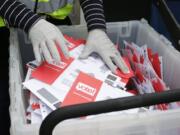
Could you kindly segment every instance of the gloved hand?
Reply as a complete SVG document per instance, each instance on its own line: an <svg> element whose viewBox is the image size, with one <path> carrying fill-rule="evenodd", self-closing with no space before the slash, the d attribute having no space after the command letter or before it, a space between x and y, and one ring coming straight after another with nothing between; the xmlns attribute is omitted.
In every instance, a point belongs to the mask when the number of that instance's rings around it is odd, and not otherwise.
<svg viewBox="0 0 180 135"><path fill-rule="evenodd" d="M111 70L112 72L116 74L117 65L121 70L122 72L127 73L129 72L129 70L127 66L121 56L119 52L115 47L111 40L109 39L107 35L104 31L99 29L95 29L95 30L90 31L88 36L87 41L85 48L80 56L82 59L86 58L93 52L95 52L101 56L101 57L107 65Z"/></svg>
<svg viewBox="0 0 180 135"><path fill-rule="evenodd" d="M66 42L63 36L63 35L58 28L54 25L50 23L43 19L41 19L34 25L33 25L29 31L29 37L32 43L34 54L37 61L37 62L41 63L44 56L45 60L49 63L53 61L51 60L55 60L56 62L60 62L61 59L58 52L56 45L58 45L61 49L65 56L67 57L69 56L68 49L66 45Z"/></svg>

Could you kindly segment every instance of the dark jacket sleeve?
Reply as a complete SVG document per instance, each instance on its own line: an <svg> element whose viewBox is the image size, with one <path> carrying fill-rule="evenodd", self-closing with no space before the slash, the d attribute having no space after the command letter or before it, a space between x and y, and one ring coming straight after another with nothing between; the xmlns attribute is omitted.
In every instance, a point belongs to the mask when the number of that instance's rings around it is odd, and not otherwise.
<svg viewBox="0 0 180 135"><path fill-rule="evenodd" d="M83 10L85 19L87 23L88 31L95 29L101 29L106 30L106 25L103 6L103 1L101 0L80 0L80 2L82 9Z"/></svg>
<svg viewBox="0 0 180 135"><path fill-rule="evenodd" d="M0 0L0 16L5 19L8 25L13 27L17 27L22 29L26 31L27 32L28 32L30 28L36 21L40 19L40 17L36 14L33 13L32 10L28 9L24 4L19 2L20 1L14 0Z"/></svg>

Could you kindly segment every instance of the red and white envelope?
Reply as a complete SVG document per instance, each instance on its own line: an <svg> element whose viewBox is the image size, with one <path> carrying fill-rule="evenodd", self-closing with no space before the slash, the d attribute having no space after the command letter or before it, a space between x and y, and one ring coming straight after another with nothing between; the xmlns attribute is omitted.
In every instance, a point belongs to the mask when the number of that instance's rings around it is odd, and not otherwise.
<svg viewBox="0 0 180 135"><path fill-rule="evenodd" d="M65 97L65 95L69 92L80 73L82 72L88 75L89 75L95 79L99 80L103 83L107 84L107 86L111 86L113 88L118 88L122 90L123 90L127 89L125 87L128 81L134 74L128 61L126 57L124 59L128 66L130 71L130 73L126 74L124 74L119 70L117 75L114 75L109 69L98 55L94 54L87 58L82 60L78 59L78 58L82 51L84 47L84 40L75 40L74 42L73 38L66 36L66 39L69 40L70 58L68 59L65 57L59 48L58 49L62 59L62 63L58 63L52 62L51 64L44 62L39 66L32 71L31 75L31 79L23 83L26 88L27 88L45 103L53 110L60 106L60 105ZM80 79L87 80L83 78L82 78Z"/></svg>
<svg viewBox="0 0 180 135"><path fill-rule="evenodd" d="M125 52L124 52L129 59L135 71L135 78L133 79L136 86L140 94L148 93L161 92L168 89L166 85L162 79L163 79L163 76L162 57L159 56L158 53L153 53L153 51L149 48L147 48L147 45L144 45L140 47L133 43L129 43L125 41L124 40L125 48ZM169 108L168 104L160 104L160 105L153 106L156 108L154 109L162 110L166 110ZM171 106L175 106L174 104Z"/></svg>
<svg viewBox="0 0 180 135"><path fill-rule="evenodd" d="M123 97L132 96L134 95L130 93L116 88L114 88L93 77L82 72L80 72L78 76L74 82L71 88L67 94L64 100L61 105L61 107L64 106L72 105L77 104L92 102L105 100L110 99L118 98ZM140 108L135 108L137 109L132 109L124 111L117 112L115 113L120 113L124 112L129 113L138 113L139 109ZM88 116L88 118L91 118L96 116ZM111 114L106 114L109 115Z"/></svg>

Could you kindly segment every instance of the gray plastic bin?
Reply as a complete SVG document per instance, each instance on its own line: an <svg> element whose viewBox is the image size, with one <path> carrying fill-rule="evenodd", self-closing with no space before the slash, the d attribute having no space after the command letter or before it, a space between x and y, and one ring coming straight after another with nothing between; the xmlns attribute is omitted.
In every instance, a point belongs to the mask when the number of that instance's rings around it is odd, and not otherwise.
<svg viewBox="0 0 180 135"><path fill-rule="evenodd" d="M101 117L94 119L74 121L70 121L68 120L61 123L56 127L54 131L54 135L70 135L74 134L79 135L107 135L111 134L116 135L169 135L180 135L180 109L161 112L159 111L147 112L136 114L126 114ZM179 71L180 63L180 53L174 49L169 41L161 35L156 32L147 24L145 20L140 21L135 21L123 22L111 23L107 24L107 31L109 35L113 42L121 45L123 40L132 41L140 45L147 44L154 52L158 52L163 58L163 68L164 74L163 76L166 83L172 89L180 88L180 69ZM27 102L26 93L22 88L22 64L20 55L19 50L18 34L16 29L11 29L10 46L10 95L11 103L10 107L11 123L11 135L38 135L39 131L40 123L36 124L27 124L25 114L27 106ZM86 38L87 34L86 26L62 26L60 29L66 34L75 37L82 38Z"/></svg>

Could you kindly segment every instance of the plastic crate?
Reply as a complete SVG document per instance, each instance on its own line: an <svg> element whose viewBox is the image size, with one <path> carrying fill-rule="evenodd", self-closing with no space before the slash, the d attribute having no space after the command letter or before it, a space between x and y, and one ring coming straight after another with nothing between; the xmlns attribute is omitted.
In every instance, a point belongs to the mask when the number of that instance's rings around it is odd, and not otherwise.
<svg viewBox="0 0 180 135"><path fill-rule="evenodd" d="M103 117L99 117L95 119L72 121L68 120L61 123L55 128L54 135L62 134L65 135L70 135L74 134L81 135L107 135L111 134L116 135L169 135L180 135L180 109L159 112L161 111L145 112L137 114L126 114L109 116ZM174 49L169 41L163 36L159 34L150 27L145 20L140 21L131 21L125 22L107 23L107 33L114 43L121 45L123 40L133 41L139 45L147 44L154 52L158 52L163 58L163 68L164 74L163 76L166 83L172 89L180 88L180 73L179 69L180 65L180 53ZM19 47L18 37L17 30L13 29L12 28L10 38L10 95L11 103L10 107L11 125L11 135L39 135L39 130L40 124L27 124L26 121L25 114L27 106L26 91L22 90L23 73L23 69ZM81 38L86 38L87 34L86 26L63 26L59 29L64 33L74 37Z"/></svg>

